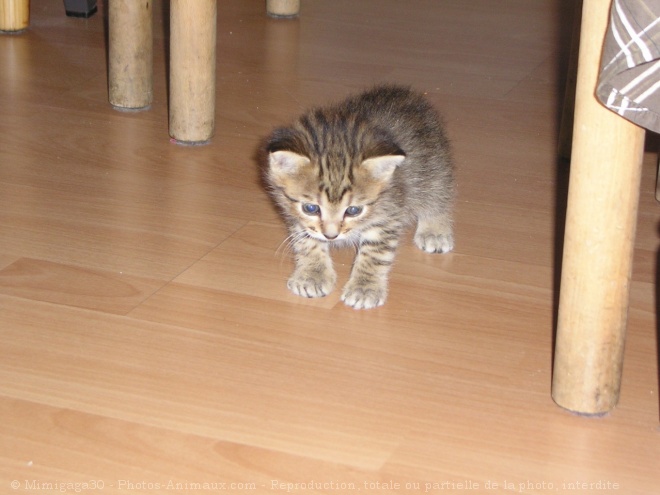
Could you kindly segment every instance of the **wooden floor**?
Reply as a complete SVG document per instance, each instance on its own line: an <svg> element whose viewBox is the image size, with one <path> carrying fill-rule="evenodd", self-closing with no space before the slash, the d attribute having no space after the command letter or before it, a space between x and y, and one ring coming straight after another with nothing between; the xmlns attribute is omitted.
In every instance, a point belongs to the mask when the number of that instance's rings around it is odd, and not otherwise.
<svg viewBox="0 0 660 495"><path fill-rule="evenodd" d="M104 15L85 20L65 18L61 2L32 1L32 25L26 34L0 37L0 493L402 493L607 493L647 495L658 492L660 446L656 301L660 206L655 199L655 149L646 153L621 402L611 415L597 419L574 416L555 405L550 396L557 272L568 168L555 154L571 17L571 2L560 0L331 0L304 0L300 20L268 20L262 0L219 1L216 133L209 146L185 147L170 143L167 131L166 30L160 1L155 6L155 99L149 112L119 113L108 105ZM382 309L359 312L343 306L337 292L322 300L303 300L287 292L285 285L291 266L283 225L260 184L255 155L260 138L309 107L383 81L413 84L445 114L459 169L455 252L444 256L421 253L407 236L393 271L390 299ZM347 278L352 253L337 252L340 284Z"/></svg>

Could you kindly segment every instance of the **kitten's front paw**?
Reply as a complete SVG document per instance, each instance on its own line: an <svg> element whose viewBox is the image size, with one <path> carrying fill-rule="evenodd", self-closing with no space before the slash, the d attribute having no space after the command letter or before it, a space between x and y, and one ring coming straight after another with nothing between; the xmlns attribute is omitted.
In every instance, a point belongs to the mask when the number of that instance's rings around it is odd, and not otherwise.
<svg viewBox="0 0 660 495"><path fill-rule="evenodd" d="M454 241L453 234L437 234L430 232L417 232L414 237L414 241L418 248L429 253L446 253L453 250L454 246Z"/></svg>
<svg viewBox="0 0 660 495"><path fill-rule="evenodd" d="M287 287L295 294L304 297L313 298L326 296L333 290L337 276L331 270L317 271L296 270L287 282Z"/></svg>
<svg viewBox="0 0 660 495"><path fill-rule="evenodd" d="M346 305L357 309L369 309L384 305L387 295L387 288L386 283L379 283L375 282L368 284L357 284L349 282L343 290L341 298Z"/></svg>

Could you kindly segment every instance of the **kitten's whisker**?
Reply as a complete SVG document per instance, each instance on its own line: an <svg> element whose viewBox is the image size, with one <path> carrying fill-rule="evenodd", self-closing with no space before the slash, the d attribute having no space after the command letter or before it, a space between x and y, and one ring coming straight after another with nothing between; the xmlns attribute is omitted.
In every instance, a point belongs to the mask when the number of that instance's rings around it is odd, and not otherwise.
<svg viewBox="0 0 660 495"><path fill-rule="evenodd" d="M294 241L293 237L297 236L297 231L286 236L278 246L273 256L282 255L289 253L292 245Z"/></svg>
<svg viewBox="0 0 660 495"><path fill-rule="evenodd" d="M275 257L279 256L282 257L288 250L288 243L289 237L286 237L278 246L275 251L273 255Z"/></svg>
<svg viewBox="0 0 660 495"><path fill-rule="evenodd" d="M284 255L294 252L293 246L300 240L306 237L307 235L305 231L296 231L291 233L280 243L275 252L274 256L280 255L280 264L283 263Z"/></svg>

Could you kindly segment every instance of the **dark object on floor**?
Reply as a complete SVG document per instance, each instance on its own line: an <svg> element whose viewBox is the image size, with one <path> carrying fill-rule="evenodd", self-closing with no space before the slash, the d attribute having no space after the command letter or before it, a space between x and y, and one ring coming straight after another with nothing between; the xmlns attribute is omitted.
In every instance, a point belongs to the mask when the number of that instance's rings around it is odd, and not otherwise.
<svg viewBox="0 0 660 495"><path fill-rule="evenodd" d="M64 0L66 15L70 17L88 18L95 14L98 10L97 5L97 0Z"/></svg>

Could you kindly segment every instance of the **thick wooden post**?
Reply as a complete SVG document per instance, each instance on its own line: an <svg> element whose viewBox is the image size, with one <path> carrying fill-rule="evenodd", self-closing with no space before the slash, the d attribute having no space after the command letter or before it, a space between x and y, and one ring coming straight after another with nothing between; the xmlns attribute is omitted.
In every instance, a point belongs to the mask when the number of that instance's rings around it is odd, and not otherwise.
<svg viewBox="0 0 660 495"><path fill-rule="evenodd" d="M217 10L217 0L171 0L170 27L170 100L169 131L172 138L182 143L195 144L207 142L212 136L214 131L215 109L216 26Z"/></svg>
<svg viewBox="0 0 660 495"><path fill-rule="evenodd" d="M137 1L133 0L110 0L109 5L109 102L118 109L142 109L147 107L152 103L153 95L153 35L152 0Z"/></svg>
<svg viewBox="0 0 660 495"><path fill-rule="evenodd" d="M28 29L30 16L29 11L30 4L29 0L0 0L0 32L16 33Z"/></svg>
<svg viewBox="0 0 660 495"><path fill-rule="evenodd" d="M298 15L300 10L300 0L267 0L266 5L268 15L275 17L294 17Z"/></svg>
<svg viewBox="0 0 660 495"><path fill-rule="evenodd" d="M599 0L584 0L576 96L576 107L566 225L553 376L552 396L558 405L574 412L597 415L610 411L618 401L620 387L634 240L644 138L643 130L603 107L594 97L603 42L607 26L610 2Z"/></svg>

